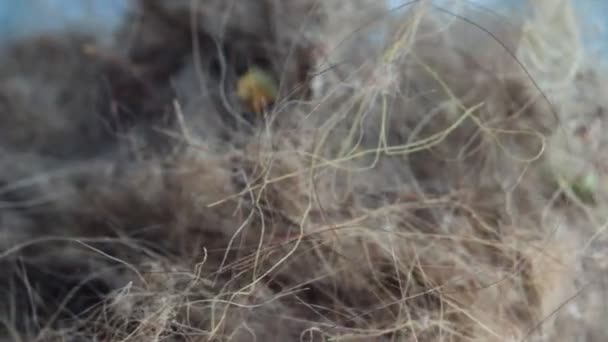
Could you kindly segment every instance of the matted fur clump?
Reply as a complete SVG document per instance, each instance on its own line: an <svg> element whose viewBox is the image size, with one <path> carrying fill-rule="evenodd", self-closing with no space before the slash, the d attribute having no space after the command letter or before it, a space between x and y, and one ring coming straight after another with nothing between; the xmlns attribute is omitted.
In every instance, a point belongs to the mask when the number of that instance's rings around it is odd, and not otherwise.
<svg viewBox="0 0 608 342"><path fill-rule="evenodd" d="M423 2L389 13L379 1L353 1L337 6L331 2L299 1L148 1L141 1L111 46L98 44L94 38L67 33L10 43L0 56L0 241L3 272L0 278L0 332L5 340L126 341L453 341L591 340L592 328L553 323L561 307L576 293L580 262L576 252L585 237L577 229L592 222L553 176L547 153L566 113L556 93L545 93L513 53L526 54L533 45L517 23L504 24L492 14L468 11L463 17ZM238 78L253 65L276 78L280 94L264 115L251 114L236 92Z"/></svg>

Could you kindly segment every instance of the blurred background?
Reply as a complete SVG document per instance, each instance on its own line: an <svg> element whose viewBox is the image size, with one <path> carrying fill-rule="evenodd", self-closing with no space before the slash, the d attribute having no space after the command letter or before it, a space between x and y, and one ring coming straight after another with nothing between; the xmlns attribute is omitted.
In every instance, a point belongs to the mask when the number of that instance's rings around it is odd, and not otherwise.
<svg viewBox="0 0 608 342"><path fill-rule="evenodd" d="M0 0L0 42L22 37L43 31L56 30L73 27L82 30L104 34L111 31L120 23L122 18L127 12L129 5L134 0Z"/></svg>
<svg viewBox="0 0 608 342"><path fill-rule="evenodd" d="M110 31L120 23L122 16L128 11L129 5L135 0L0 0L0 41L4 41L14 38L42 31L54 30L69 27L75 27L79 29L102 33ZM608 19L608 0L578 0L574 2L579 16L585 18L581 21L590 48L601 52L608 60ZM524 15L530 10L524 6L525 0L471 0L466 2L475 3L507 16L514 15ZM386 0L391 8L409 1L403 0ZM439 4L446 1L434 1Z"/></svg>

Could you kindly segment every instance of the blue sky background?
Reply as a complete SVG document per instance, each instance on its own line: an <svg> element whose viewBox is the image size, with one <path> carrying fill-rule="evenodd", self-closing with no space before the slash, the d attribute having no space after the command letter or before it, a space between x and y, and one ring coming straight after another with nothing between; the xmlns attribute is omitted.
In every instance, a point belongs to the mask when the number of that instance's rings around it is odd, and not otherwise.
<svg viewBox="0 0 608 342"><path fill-rule="evenodd" d="M127 11L132 0L0 0L0 42L42 31L46 31L70 27L77 27L82 30L102 33L110 31L118 25L122 17ZM574 0L579 14L584 20L580 21L588 28L598 30L597 36L587 36L587 43L590 49L598 52L608 60L608 0ZM507 13L511 11L519 12L524 16L527 12L522 0L468 0L471 2L478 3L497 12ZM408 0L386 0L393 7ZM438 4L443 0L436 0Z"/></svg>
<svg viewBox="0 0 608 342"><path fill-rule="evenodd" d="M0 41L5 41L42 31L54 30L72 26L81 28L86 31L99 32L105 32L110 31L117 26L128 8L128 4L134 2L130 0L0 0Z"/></svg>
<svg viewBox="0 0 608 342"><path fill-rule="evenodd" d="M590 52L602 57L604 62L608 62L608 0L571 0L575 7L576 14L580 18L579 22L582 26L583 40ZM530 13L529 9L526 5L527 0L466 0L473 4L478 4L486 8L508 17L512 15L520 15L524 16ZM397 6L410 0L386 0L390 6ZM433 0L437 4L446 3L446 0Z"/></svg>

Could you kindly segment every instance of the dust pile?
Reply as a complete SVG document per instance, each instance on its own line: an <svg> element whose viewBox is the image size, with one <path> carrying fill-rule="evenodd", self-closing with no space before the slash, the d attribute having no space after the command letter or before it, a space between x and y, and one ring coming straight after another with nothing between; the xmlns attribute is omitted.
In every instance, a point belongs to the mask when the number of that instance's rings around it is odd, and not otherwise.
<svg viewBox="0 0 608 342"><path fill-rule="evenodd" d="M391 11L379 1L140 1L110 45L73 31L13 42L2 49L0 59L0 264L0 334L9 341L603 341L599 317L603 309L603 203L601 154L604 80L582 52L570 7L540 2L531 18L507 19L462 1L454 7L437 7L423 0ZM254 113L236 90L239 79L254 66L274 78L279 93L263 113Z"/></svg>

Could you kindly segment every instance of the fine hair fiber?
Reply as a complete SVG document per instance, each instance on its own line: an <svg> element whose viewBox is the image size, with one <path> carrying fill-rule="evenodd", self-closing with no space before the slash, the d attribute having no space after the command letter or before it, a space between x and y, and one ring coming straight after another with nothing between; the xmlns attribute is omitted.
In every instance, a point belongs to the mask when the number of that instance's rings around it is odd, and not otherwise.
<svg viewBox="0 0 608 342"><path fill-rule="evenodd" d="M416 0L391 9L382 1L250 0L143 0L134 2L129 16L111 39L69 30L9 41L0 52L0 341L605 341L603 275L607 270L604 233L607 189L603 188L602 135L606 91L599 65L587 54L569 1L530 1L528 12L506 17L464 0L442 5ZM254 66L274 78L279 92L264 113L252 113L235 89L239 78Z"/></svg>

